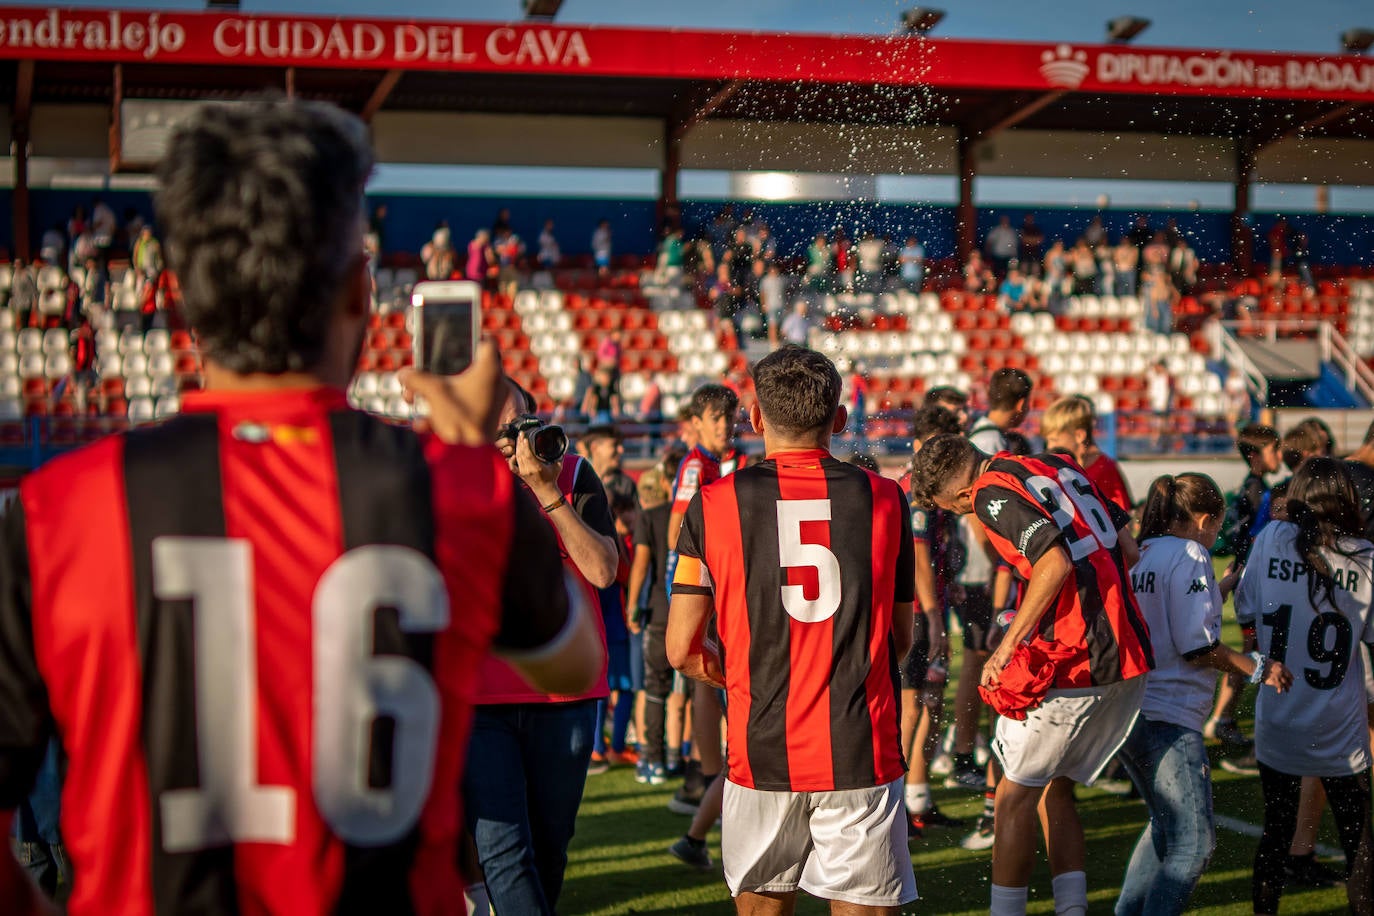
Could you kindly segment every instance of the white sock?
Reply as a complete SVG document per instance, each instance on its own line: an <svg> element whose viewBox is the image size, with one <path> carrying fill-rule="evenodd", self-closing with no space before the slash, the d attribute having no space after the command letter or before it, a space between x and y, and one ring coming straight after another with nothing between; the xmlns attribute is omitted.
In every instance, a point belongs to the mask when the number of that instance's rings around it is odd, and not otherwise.
<svg viewBox="0 0 1374 916"><path fill-rule="evenodd" d="M929 783L923 783L919 784L907 783L904 790L905 802L908 812L912 814L923 814L930 808L931 800Z"/></svg>
<svg viewBox="0 0 1374 916"><path fill-rule="evenodd" d="M991 899L989 916L1025 916L1028 896L1028 887L1004 887L994 883L991 887Z"/></svg>
<svg viewBox="0 0 1374 916"><path fill-rule="evenodd" d="M1053 881L1053 890L1056 916L1086 916L1088 909L1086 874L1082 871L1073 871L1054 876Z"/></svg>
<svg viewBox="0 0 1374 916"><path fill-rule="evenodd" d="M491 912L490 900L484 883L469 884L465 889L464 897L467 916L490 916Z"/></svg>

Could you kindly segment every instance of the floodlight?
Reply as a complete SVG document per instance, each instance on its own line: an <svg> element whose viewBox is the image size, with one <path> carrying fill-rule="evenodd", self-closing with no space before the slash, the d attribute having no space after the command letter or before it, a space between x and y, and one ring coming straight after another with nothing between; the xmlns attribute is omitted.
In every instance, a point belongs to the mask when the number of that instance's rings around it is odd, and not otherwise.
<svg viewBox="0 0 1374 916"><path fill-rule="evenodd" d="M1151 20L1139 17L1129 16L1121 16L1108 21L1106 28L1108 40L1114 43L1127 44L1148 28L1151 24Z"/></svg>
<svg viewBox="0 0 1374 916"><path fill-rule="evenodd" d="M940 9L921 7L917 7L905 11L902 15L902 25L907 32L922 35L927 34L934 29L945 16L945 11Z"/></svg>
<svg viewBox="0 0 1374 916"><path fill-rule="evenodd" d="M1374 30L1363 28L1352 28L1342 33L1340 37L1343 49L1348 53L1357 54L1365 54L1374 44Z"/></svg>
<svg viewBox="0 0 1374 916"><path fill-rule="evenodd" d="M562 0L523 0L525 19L551 20L555 18L561 6Z"/></svg>

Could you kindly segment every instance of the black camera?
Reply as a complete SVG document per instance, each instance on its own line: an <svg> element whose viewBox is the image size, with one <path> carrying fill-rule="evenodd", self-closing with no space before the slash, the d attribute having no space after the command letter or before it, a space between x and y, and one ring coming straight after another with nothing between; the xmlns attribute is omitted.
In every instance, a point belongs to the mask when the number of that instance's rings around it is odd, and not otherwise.
<svg viewBox="0 0 1374 916"><path fill-rule="evenodd" d="M527 440L535 457L542 462L549 464L560 462L566 453L568 445L568 439L562 428L556 425L546 425L538 417L531 415L523 415L499 428L497 432L497 439L506 438L514 441L521 437Z"/></svg>

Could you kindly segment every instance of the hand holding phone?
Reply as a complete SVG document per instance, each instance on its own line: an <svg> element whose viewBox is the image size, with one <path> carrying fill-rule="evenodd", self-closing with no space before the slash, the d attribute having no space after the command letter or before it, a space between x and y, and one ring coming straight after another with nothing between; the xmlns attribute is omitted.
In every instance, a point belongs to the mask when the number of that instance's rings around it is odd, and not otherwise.
<svg viewBox="0 0 1374 916"><path fill-rule="evenodd" d="M480 333L481 287L472 281L428 281L416 285L411 296L414 311L413 354L416 369L438 375L457 375L472 365Z"/></svg>

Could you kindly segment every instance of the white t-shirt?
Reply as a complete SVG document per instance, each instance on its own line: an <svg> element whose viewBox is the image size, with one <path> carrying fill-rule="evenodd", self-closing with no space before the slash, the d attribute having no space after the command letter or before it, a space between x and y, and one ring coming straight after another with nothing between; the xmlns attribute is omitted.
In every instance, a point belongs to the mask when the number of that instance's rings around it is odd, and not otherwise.
<svg viewBox="0 0 1374 916"><path fill-rule="evenodd" d="M1216 671L1192 664L1187 658L1204 653L1219 642L1222 620L1222 599L1215 578L1209 552L1194 540L1165 535L1142 543L1140 560L1131 570L1132 590L1148 627L1156 666L1148 675L1140 713L1153 721L1166 722L1200 732L1211 708L1216 681Z"/></svg>
<svg viewBox="0 0 1374 916"><path fill-rule="evenodd" d="M1330 776L1354 774L1370 767L1370 747L1365 710L1366 700L1358 642L1374 642L1371 604L1374 600L1374 546L1362 539L1342 538L1339 552L1322 551L1335 577L1334 607L1322 590L1310 598L1308 568L1296 548L1297 527L1290 522L1274 521L1264 527L1256 537L1236 595L1237 618L1244 624L1256 624L1260 652L1286 664L1294 674L1293 688L1283 695L1268 689L1260 691L1256 705L1256 756L1263 764L1290 775Z"/></svg>
<svg viewBox="0 0 1374 916"><path fill-rule="evenodd" d="M986 417L982 417L974 423L968 434L967 438L981 451L987 455L992 456L1009 450L1007 441L1004 431Z"/></svg>

